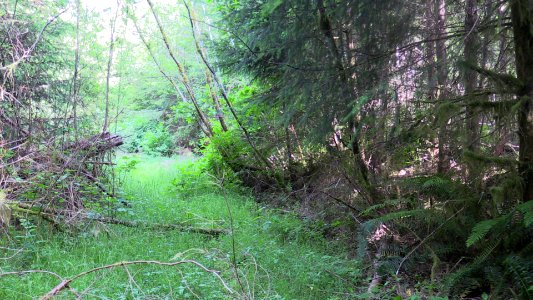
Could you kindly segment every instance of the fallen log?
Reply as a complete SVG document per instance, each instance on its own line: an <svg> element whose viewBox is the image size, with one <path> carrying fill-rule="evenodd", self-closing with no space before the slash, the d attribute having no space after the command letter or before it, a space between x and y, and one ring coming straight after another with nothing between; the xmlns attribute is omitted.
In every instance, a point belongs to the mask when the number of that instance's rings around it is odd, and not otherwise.
<svg viewBox="0 0 533 300"><path fill-rule="evenodd" d="M10 211L28 215L33 215L37 216L53 225L54 228L60 231L63 231L60 225L55 219L53 215L46 213L26 208L20 207L16 205L10 205L9 207Z"/></svg>
<svg viewBox="0 0 533 300"><path fill-rule="evenodd" d="M140 221L131 221L105 217L95 216L84 213L86 214L80 214L84 219L109 224L120 225L132 228L143 228L153 230L174 230L182 232L202 234L214 236L218 236L222 234L228 234L228 230L220 228L209 228L189 226L178 224L151 223ZM56 219L61 218L60 212L56 210L39 206L39 207L24 203L14 203L9 206L12 210L33 215L38 216L49 222L59 225ZM38 207L38 210L33 209Z"/></svg>
<svg viewBox="0 0 533 300"><path fill-rule="evenodd" d="M105 217L91 217L89 219L104 223L110 224L121 225L126 227L137 228L145 228L155 230L174 230L191 233L195 233L216 236L223 234L228 234L228 231L226 229L216 228L207 228L187 226L176 224L149 223L141 221L130 221L111 218Z"/></svg>

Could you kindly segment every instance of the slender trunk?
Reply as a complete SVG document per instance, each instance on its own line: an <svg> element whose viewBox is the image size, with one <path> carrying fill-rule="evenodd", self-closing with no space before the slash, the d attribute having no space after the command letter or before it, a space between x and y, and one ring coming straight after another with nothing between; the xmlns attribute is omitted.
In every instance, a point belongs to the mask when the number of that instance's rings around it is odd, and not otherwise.
<svg viewBox="0 0 533 300"><path fill-rule="evenodd" d="M81 5L80 0L76 0L76 11L77 9L76 18L76 36L75 61L73 78L72 87L72 93L71 97L73 114L73 118L74 136L76 142L78 139L78 133L77 110L77 104L79 93L78 72L80 56L79 54L80 38L80 27L79 29L80 21L80 9Z"/></svg>
<svg viewBox="0 0 533 300"><path fill-rule="evenodd" d="M464 71L464 82L465 94L468 98L468 102L472 103L477 100L475 96L471 96L475 91L478 84L478 79L477 72L469 66L478 66L479 60L477 55L479 47L479 36L476 26L479 22L478 15L478 5L477 0L466 0L465 26L464 51L464 58L468 65ZM479 108L473 105L467 105L466 110L465 131L466 129L466 141L465 148L470 151L475 152L479 149L480 141L480 125ZM480 188L479 173L477 164L468 164L468 180L476 189Z"/></svg>
<svg viewBox="0 0 533 300"><path fill-rule="evenodd" d="M228 129L220 103L216 89L213 82L213 76L208 68L206 66L206 73L205 71L206 80L209 90L210 96L213 101L214 106L216 111L216 118L218 119L223 131L225 132L229 130ZM193 33L194 40L196 49L200 56L207 57L207 53L205 49L200 43L197 37L199 35L198 30L196 24L196 17L193 10L187 5L191 25L191 29Z"/></svg>
<svg viewBox="0 0 533 300"><path fill-rule="evenodd" d="M355 85L343 64L342 54L340 53L333 34L333 28L326 11L326 7L323 0L317 0L317 8L319 19L319 26L323 35L326 39L326 45L334 60L335 65L338 70L341 83L346 90L347 105L357 97L353 88ZM351 148L357 172L360 178L361 182L369 196L370 202L374 202L378 199L378 194L376 190L370 182L368 174L369 174L369 169L364 160L360 145L359 124L356 116L348 120L349 135Z"/></svg>
<svg viewBox="0 0 533 300"><path fill-rule="evenodd" d="M206 79L210 94L214 104L216 112L216 116L219 121L220 124L223 131L227 133L228 129L220 103L215 87L214 87L212 74L207 69L206 71Z"/></svg>
<svg viewBox="0 0 533 300"><path fill-rule="evenodd" d="M479 39L476 27L476 23L478 22L477 4L477 0L466 0L465 31L466 35L464 41L464 59L468 64L476 66L478 65L478 55ZM466 148L471 151L476 151L479 147L479 112L475 107L468 105L466 112L466 121L467 141ZM467 67L464 72L464 79L465 95L471 95L476 89L478 77L476 71L471 68ZM469 99L471 103L477 99Z"/></svg>
<svg viewBox="0 0 533 300"><path fill-rule="evenodd" d="M291 140L289 126L291 125L289 125L285 127L285 134L287 153L287 157L288 161L287 170L288 171L290 180L291 180L292 182L295 177L293 166L293 152Z"/></svg>
<svg viewBox="0 0 533 300"><path fill-rule="evenodd" d="M519 172L522 179L524 188L522 201L526 202L533 199L533 108L533 54L533 32L531 29L533 26L533 8L530 0L513 0L511 6L511 14L514 37L515 53L515 60L517 75L523 85L517 96L521 99L518 115L518 132L520 149L519 156Z"/></svg>
<svg viewBox="0 0 533 300"><path fill-rule="evenodd" d="M247 129L240 120L229 99L227 92L224 87L222 82L202 51L198 51L201 58L205 65L213 76L213 78L218 86L220 90L221 94L227 105L232 115L240 128L243 132L248 143L251 147L257 159L259 159L267 167L273 172L275 171L273 164L269 161L259 152L252 139ZM195 42L197 49L199 49L198 40L196 36L194 28L194 24L190 8L185 0L183 2L187 9L191 27L194 29L192 31Z"/></svg>
<svg viewBox="0 0 533 300"><path fill-rule="evenodd" d="M434 101L436 97L435 62L435 15L434 11L435 7L434 0L427 0L426 5L426 16L427 38L428 42L425 44L426 58L428 62L427 70L428 90L428 97L430 101Z"/></svg>
<svg viewBox="0 0 533 300"><path fill-rule="evenodd" d="M152 48L148 42L145 38L142 32L138 26L137 22L134 16L130 16L130 20L131 19L138 33L141 40L145 46L150 56L154 62L157 67L159 71L167 81L169 81L177 94L184 102L188 102L187 98L183 93L174 79L166 73L161 65L158 60L157 60ZM202 117L203 113L200 108L195 101L190 101L192 102L199 121L200 128L206 136L211 137L211 132L210 132L204 128L205 124L204 125Z"/></svg>
<svg viewBox="0 0 533 300"><path fill-rule="evenodd" d="M289 130L293 135L296 142L297 147L298 145L298 149L299 155L301 160L304 160L305 156L304 154L302 145L299 138L296 130L293 124L289 124Z"/></svg>
<svg viewBox="0 0 533 300"><path fill-rule="evenodd" d="M438 103L441 104L447 97L448 72L447 67L447 51L445 42L446 30L446 4L445 0L437 0L436 5L437 22L436 27L436 35L438 39L436 42L437 72L438 94ZM437 172L440 174L445 173L449 167L447 161L446 138L447 140L447 121L441 121L438 130L438 159Z"/></svg>
<svg viewBox="0 0 533 300"><path fill-rule="evenodd" d="M105 110L104 123L103 127L102 132L106 132L108 130L109 122L109 112L110 100L109 102L110 83L111 69L113 60L115 40L115 36L116 23L120 7L120 5L117 1L117 7L114 18L111 21L111 30L109 50L109 55L107 67L106 83L105 106Z"/></svg>
<svg viewBox="0 0 533 300"><path fill-rule="evenodd" d="M177 59L172 50L166 34L157 14L154 9L153 4L151 0L147 0L147 2L153 15L163 39L167 51L171 57L177 67L182 79L182 84L183 84L190 99L193 103L196 109L201 122L206 126L205 130L210 134L207 136L212 136L212 127L210 122L200 108L197 99L191 86L185 69L181 62Z"/></svg>

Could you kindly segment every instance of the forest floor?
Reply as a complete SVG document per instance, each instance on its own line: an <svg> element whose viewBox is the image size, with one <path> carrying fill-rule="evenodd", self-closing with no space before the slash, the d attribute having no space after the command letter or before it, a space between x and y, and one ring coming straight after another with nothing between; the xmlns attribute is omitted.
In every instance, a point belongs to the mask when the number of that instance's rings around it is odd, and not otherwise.
<svg viewBox="0 0 533 300"><path fill-rule="evenodd" d="M23 220L23 230L1 239L2 246L22 250L12 257L7 249L0 248L0 273L27 270L46 270L67 278L93 268L122 261L149 260L168 262L183 260L194 260L219 273L236 294L229 294L217 278L193 265L164 266L138 265L99 271L80 278L69 286L86 299L346 299L351 299L357 292L357 286L362 286L362 270L356 261L348 259L347 250L310 229L306 222L291 214L257 204L248 192L237 187L220 188L209 175L200 172L194 157L154 158L140 156L134 169L117 174L125 197L130 204L114 213L116 218L154 223L179 224L196 227L229 229L233 219L234 233L216 237L200 234L167 230L153 230L145 228L129 228L118 225L92 225L76 233L58 233L37 224L37 220L30 218ZM30 299L45 294L60 282L57 278L43 273L29 273L25 275L0 276L0 299ZM66 290L62 295L67 299L76 298ZM239 277L235 276L235 264Z"/></svg>

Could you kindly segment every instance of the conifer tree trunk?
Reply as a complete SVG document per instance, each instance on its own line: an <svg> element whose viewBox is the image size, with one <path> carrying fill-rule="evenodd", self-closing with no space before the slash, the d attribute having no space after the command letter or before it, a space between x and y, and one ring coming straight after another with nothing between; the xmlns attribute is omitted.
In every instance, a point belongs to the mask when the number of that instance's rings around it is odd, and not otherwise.
<svg viewBox="0 0 533 300"><path fill-rule="evenodd" d="M467 65L464 72L464 82L465 94L468 98L468 102L466 108L466 113L465 128L466 134L465 149L475 152L479 149L480 142L479 107L472 105L468 105L477 100L473 94L476 90L478 78L476 71ZM465 23L464 54L464 58L468 65L478 66L479 61L477 53L479 48L479 36L476 27L478 23L478 0L466 0ZM468 180L477 190L479 187L479 174L476 164L468 164Z"/></svg>
<svg viewBox="0 0 533 300"><path fill-rule="evenodd" d="M477 20L478 22L477 4L477 0L466 0L465 29L466 35L464 39L464 59L468 64L478 66L478 51L479 41L476 25ZM472 106L467 105L466 118L467 143L466 147L468 150L475 151L479 146L479 118L477 109ZM467 67L464 72L464 78L465 94L470 95L475 91L477 83L477 72L471 68ZM476 99L470 99L471 101Z"/></svg>
<svg viewBox="0 0 533 300"><path fill-rule="evenodd" d="M448 80L447 59L447 51L445 42L446 30L446 0L436 0L436 33L437 39L436 43L437 71L438 95L438 103L441 104L447 97ZM437 172L441 174L446 172L448 168L446 148L447 132L447 125L445 121L441 121L438 131L438 159Z"/></svg>
<svg viewBox="0 0 533 300"><path fill-rule="evenodd" d="M514 37L516 70L518 78L522 84L522 88L517 95L521 101L518 113L518 132L520 149L519 156L519 171L523 181L523 202L533 200L533 112L532 108L533 96L533 6L530 0L513 0L511 6L511 14Z"/></svg>
<svg viewBox="0 0 533 300"><path fill-rule="evenodd" d="M427 71L428 87L428 97L430 101L434 101L436 96L435 67L435 15L434 11L435 7L434 0L426 0L426 6L425 19L427 29L427 33L426 33L428 41L425 45L426 56L426 60L428 61Z"/></svg>

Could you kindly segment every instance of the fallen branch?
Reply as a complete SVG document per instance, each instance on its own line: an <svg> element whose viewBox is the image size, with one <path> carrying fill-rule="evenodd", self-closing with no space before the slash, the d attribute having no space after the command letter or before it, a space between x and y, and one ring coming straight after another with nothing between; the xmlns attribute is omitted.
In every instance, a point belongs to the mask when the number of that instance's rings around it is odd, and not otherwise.
<svg viewBox="0 0 533 300"><path fill-rule="evenodd" d="M108 269L112 269L118 267L124 267L130 265L137 265L144 264L166 266L170 267L179 265L184 264L192 264L198 267L204 271L213 274L221 283L226 290L231 294L235 293L220 276L217 271L209 269L198 262L193 260L182 260L184 261L170 262L148 261L131 261L119 262L112 264L99 267L80 273L68 279L64 279L57 285L45 295L41 297L41 300L47 300L51 299L57 295L63 290L70 287L69 286L72 282L86 275L102 270Z"/></svg>
<svg viewBox="0 0 533 300"><path fill-rule="evenodd" d="M184 232L202 234L214 236L218 236L222 234L228 234L227 229L215 228L206 228L187 226L179 224L171 224L151 223L140 221L129 221L106 217L102 217L83 214L85 219L108 224L120 225L132 228L144 228L154 230L174 230ZM56 220L57 215L58 217L58 212L52 209L43 207L37 207L40 209L35 211L31 205L23 203L17 203L10 205L11 210L38 216L52 223L56 226L60 226Z"/></svg>
<svg viewBox="0 0 533 300"><path fill-rule="evenodd" d="M33 215L37 216L50 223L57 229L61 231L62 229L60 225L55 219L54 215L52 214L47 213L33 210L27 207L21 207L16 204L12 204L14 205L9 205L9 208L13 211L26 214Z"/></svg>
<svg viewBox="0 0 533 300"><path fill-rule="evenodd" d="M227 230L218 228L202 228L187 226L176 224L172 224L150 223L139 221L129 221L111 218L105 217L89 217L89 219L100 222L110 224L120 225L133 228L144 228L156 230L175 230L185 232L203 234L215 236L228 233Z"/></svg>

